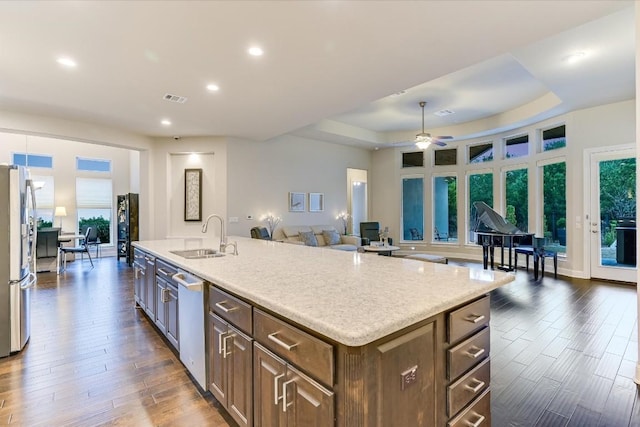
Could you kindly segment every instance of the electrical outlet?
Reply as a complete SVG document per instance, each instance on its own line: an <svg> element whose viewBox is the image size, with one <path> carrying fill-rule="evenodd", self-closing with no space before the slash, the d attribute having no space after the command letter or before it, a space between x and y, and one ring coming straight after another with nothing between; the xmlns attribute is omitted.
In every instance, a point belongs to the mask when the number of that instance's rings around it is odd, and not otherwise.
<svg viewBox="0 0 640 427"><path fill-rule="evenodd" d="M414 384L417 380L417 372L418 366L416 365L401 373L401 379L402 381L401 386L401 390L404 390L412 384Z"/></svg>
<svg viewBox="0 0 640 427"><path fill-rule="evenodd" d="M229 219L229 223L238 223L239 221L238 217L230 217Z"/></svg>

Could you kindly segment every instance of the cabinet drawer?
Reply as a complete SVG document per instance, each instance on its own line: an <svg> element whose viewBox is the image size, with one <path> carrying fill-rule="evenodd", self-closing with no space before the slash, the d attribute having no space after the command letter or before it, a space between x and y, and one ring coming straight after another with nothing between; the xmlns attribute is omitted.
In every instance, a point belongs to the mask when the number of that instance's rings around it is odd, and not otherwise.
<svg viewBox="0 0 640 427"><path fill-rule="evenodd" d="M213 312L232 324L244 332L250 335L252 334L252 325L251 306L237 298L211 285L209 287L209 311Z"/></svg>
<svg viewBox="0 0 640 427"><path fill-rule="evenodd" d="M453 416L465 407L467 404L480 395L487 389L490 383L490 363L489 359L485 359L485 361L479 365L470 372L454 383L447 387L448 416Z"/></svg>
<svg viewBox="0 0 640 427"><path fill-rule="evenodd" d="M490 390L486 390L469 408L448 423L448 427L491 427L491 411Z"/></svg>
<svg viewBox="0 0 640 427"><path fill-rule="evenodd" d="M449 343L453 343L462 338L469 335L485 326L489 324L490 316L490 301L488 295L476 301L454 311L449 313L448 318L448 331Z"/></svg>
<svg viewBox="0 0 640 427"><path fill-rule="evenodd" d="M137 248L133 248L134 250L134 263L136 263L141 266L145 265L145 256L146 254L141 250Z"/></svg>
<svg viewBox="0 0 640 427"><path fill-rule="evenodd" d="M487 326L486 328L454 347L447 351L448 367L448 379L453 380L489 356L490 350L490 330Z"/></svg>
<svg viewBox="0 0 640 427"><path fill-rule="evenodd" d="M254 309L254 338L269 349L325 384L333 387L334 369L334 355L332 346L294 327L259 310Z"/></svg>
<svg viewBox="0 0 640 427"><path fill-rule="evenodd" d="M156 274L162 277L166 280L171 281L171 277L178 272L178 268L160 259L156 259Z"/></svg>

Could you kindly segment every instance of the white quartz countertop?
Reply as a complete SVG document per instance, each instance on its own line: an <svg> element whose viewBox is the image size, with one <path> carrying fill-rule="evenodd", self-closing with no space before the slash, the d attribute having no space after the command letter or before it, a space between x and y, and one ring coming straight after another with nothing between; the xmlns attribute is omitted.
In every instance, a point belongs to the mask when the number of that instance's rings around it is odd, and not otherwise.
<svg viewBox="0 0 640 427"><path fill-rule="evenodd" d="M231 236L228 241L237 241L239 256L228 254L219 258L186 259L169 251L202 248L218 248L218 239L191 238L133 242L133 245L163 259L224 289L340 343L350 346L364 345L482 295L513 280L513 274L382 256L372 253L358 253Z"/></svg>

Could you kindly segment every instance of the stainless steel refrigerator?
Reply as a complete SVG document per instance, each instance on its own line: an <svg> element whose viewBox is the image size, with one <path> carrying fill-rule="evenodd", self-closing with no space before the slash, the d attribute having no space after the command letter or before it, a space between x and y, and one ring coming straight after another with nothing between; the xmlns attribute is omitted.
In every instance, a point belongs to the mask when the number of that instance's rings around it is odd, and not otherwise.
<svg viewBox="0 0 640 427"><path fill-rule="evenodd" d="M37 233L35 225L35 195L33 185L29 179L27 170L21 166L0 165L0 354L0 358L22 350L30 336L30 288L36 283L35 254Z"/></svg>

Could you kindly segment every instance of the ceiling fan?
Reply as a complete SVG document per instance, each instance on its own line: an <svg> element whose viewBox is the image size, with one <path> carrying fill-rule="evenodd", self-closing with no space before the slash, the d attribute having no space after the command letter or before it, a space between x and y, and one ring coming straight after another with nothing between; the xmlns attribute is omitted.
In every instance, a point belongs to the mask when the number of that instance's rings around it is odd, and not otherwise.
<svg viewBox="0 0 640 427"><path fill-rule="evenodd" d="M453 139L453 136L440 136L432 137L430 133L426 133L424 129L424 108L427 102L423 101L420 101L419 104L422 110L422 132L417 134L414 141L416 146L420 149L423 150L427 148L432 144L440 146L446 146L446 144L440 140L447 139Z"/></svg>

